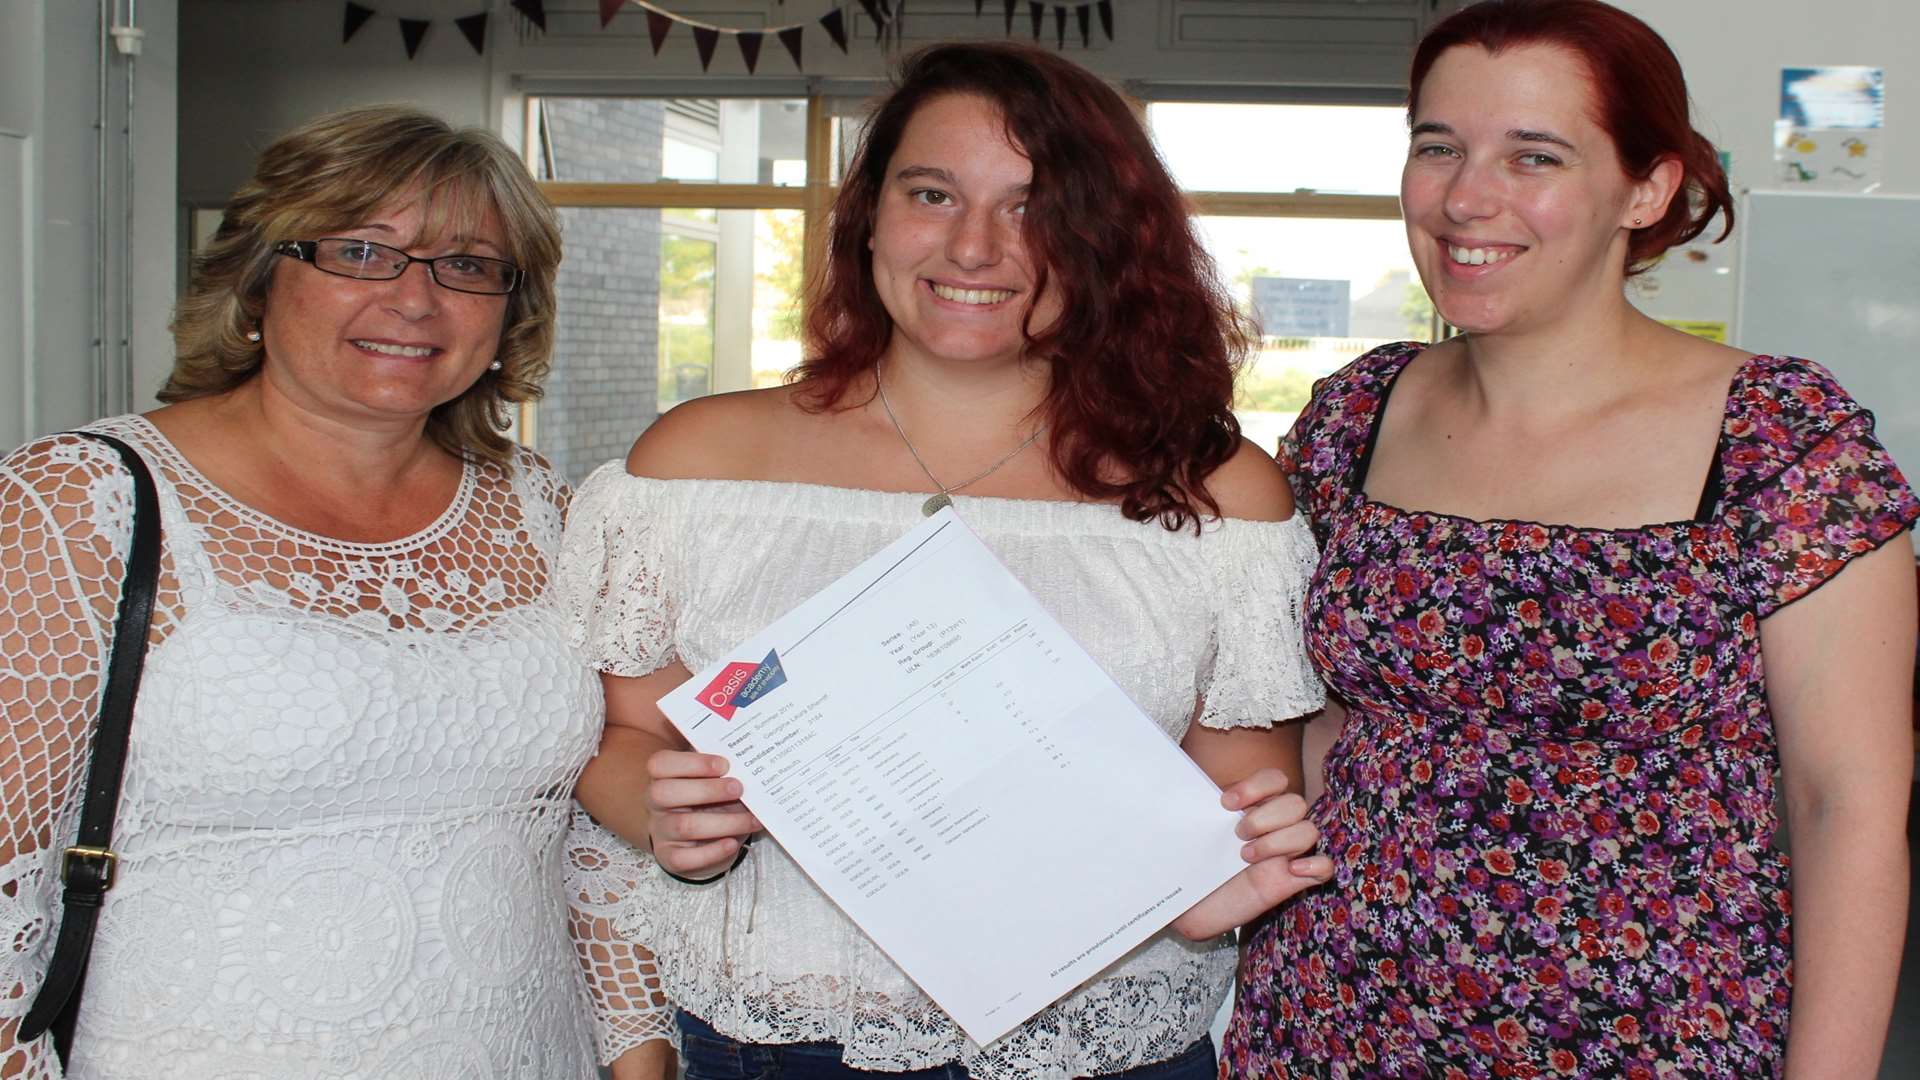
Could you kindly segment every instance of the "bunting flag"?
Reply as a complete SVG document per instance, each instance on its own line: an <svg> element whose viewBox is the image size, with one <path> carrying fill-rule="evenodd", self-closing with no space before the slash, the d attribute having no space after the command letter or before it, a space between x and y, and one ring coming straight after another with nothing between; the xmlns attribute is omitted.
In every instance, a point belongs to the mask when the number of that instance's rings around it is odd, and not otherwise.
<svg viewBox="0 0 1920 1080"><path fill-rule="evenodd" d="M487 22L487 14L484 12L454 19L456 26L465 37L478 55L484 55L484 51Z"/></svg>
<svg viewBox="0 0 1920 1080"><path fill-rule="evenodd" d="M1091 48L1090 18L1091 12L1088 4L1083 3L1076 7L1076 17L1083 48Z"/></svg>
<svg viewBox="0 0 1920 1080"><path fill-rule="evenodd" d="M604 29L625 4L627 0L599 0L599 7L600 27Z"/></svg>
<svg viewBox="0 0 1920 1080"><path fill-rule="evenodd" d="M761 48L763 35L757 32L741 31L736 35L743 61L750 75L756 73L757 62Z"/></svg>
<svg viewBox="0 0 1920 1080"><path fill-rule="evenodd" d="M350 41L357 31L376 13L374 10L348 0L345 6L342 42L344 44Z"/></svg>
<svg viewBox="0 0 1920 1080"><path fill-rule="evenodd" d="M802 68L802 54L803 28L796 26L779 30L776 35L790 54L797 70Z"/></svg>
<svg viewBox="0 0 1920 1080"><path fill-rule="evenodd" d="M1004 10L1005 32L1009 37L1012 33L1013 21L1018 0L1004 0Z"/></svg>
<svg viewBox="0 0 1920 1080"><path fill-rule="evenodd" d="M697 25L692 27L692 32L703 71L708 70L719 36L719 30L713 27Z"/></svg>
<svg viewBox="0 0 1920 1080"><path fill-rule="evenodd" d="M646 13L653 52L657 57L665 40L675 22L664 14L648 8Z"/></svg>
<svg viewBox="0 0 1920 1080"><path fill-rule="evenodd" d="M1065 41L1067 18L1067 9L1063 7L1056 7L1054 11L1057 36L1057 48L1061 50L1065 49Z"/></svg>
<svg viewBox="0 0 1920 1080"><path fill-rule="evenodd" d="M1037 42L1041 35L1046 8L1046 4L1037 0L1029 0L1029 12L1032 28L1032 36Z"/></svg>
<svg viewBox="0 0 1920 1080"><path fill-rule="evenodd" d="M1114 36L1112 0L1098 0L1096 7L1104 34L1108 40L1112 41Z"/></svg>
<svg viewBox="0 0 1920 1080"><path fill-rule="evenodd" d="M849 45L847 33L845 28L843 13L837 8L830 11L819 20L820 25L827 31L831 40L843 53L847 53Z"/></svg>
<svg viewBox="0 0 1920 1080"><path fill-rule="evenodd" d="M398 20L407 55L410 60L415 57L431 24L430 20L399 18Z"/></svg>
<svg viewBox="0 0 1920 1080"><path fill-rule="evenodd" d="M546 28L545 0L511 0L510 7L521 15L544 33Z"/></svg>

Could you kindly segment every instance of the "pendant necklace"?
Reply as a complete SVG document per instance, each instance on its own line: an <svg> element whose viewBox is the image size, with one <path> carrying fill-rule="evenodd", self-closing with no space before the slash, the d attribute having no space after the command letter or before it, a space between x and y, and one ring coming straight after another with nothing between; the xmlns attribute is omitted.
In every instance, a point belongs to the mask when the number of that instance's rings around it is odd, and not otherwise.
<svg viewBox="0 0 1920 1080"><path fill-rule="evenodd" d="M949 486L941 483L934 475L908 437L888 401L884 386L876 370L875 377L878 394L884 409L896 432L927 478L939 490L922 503L923 516L931 516L952 504L951 494L985 478L1005 465L1038 439L1045 429L1043 423L1004 456L983 471L960 483Z"/></svg>

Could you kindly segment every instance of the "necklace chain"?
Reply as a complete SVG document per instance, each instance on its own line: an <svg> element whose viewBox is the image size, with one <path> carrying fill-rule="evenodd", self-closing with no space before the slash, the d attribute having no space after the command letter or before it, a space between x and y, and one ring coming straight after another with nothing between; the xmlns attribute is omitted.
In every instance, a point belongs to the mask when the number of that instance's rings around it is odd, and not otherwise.
<svg viewBox="0 0 1920 1080"><path fill-rule="evenodd" d="M1036 441L1046 429L1043 423L1010 451L984 470L964 481L951 485L943 484L932 472L904 430L887 397L883 382L875 371L876 387L885 412L904 445L928 479L938 490L938 494L927 501L929 515L939 507L934 504L946 505L948 496L987 477L1005 465Z"/></svg>

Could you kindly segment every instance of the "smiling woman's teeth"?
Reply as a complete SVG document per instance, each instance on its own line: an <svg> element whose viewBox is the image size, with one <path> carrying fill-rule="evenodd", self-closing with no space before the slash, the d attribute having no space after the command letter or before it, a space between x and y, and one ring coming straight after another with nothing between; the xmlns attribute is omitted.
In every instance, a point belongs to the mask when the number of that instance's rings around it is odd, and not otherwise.
<svg viewBox="0 0 1920 1080"><path fill-rule="evenodd" d="M384 354L409 358L423 358L432 354L434 350L429 347L421 347L391 344L361 340L352 342L360 348Z"/></svg>
<svg viewBox="0 0 1920 1080"><path fill-rule="evenodd" d="M962 303L981 305L998 303L1010 298L1014 293L1010 290L956 289L936 283L930 283L935 294L941 298Z"/></svg>
<svg viewBox="0 0 1920 1080"><path fill-rule="evenodd" d="M1478 265L1500 262L1514 252L1502 249L1467 248L1448 245L1448 253L1455 263L1467 265Z"/></svg>

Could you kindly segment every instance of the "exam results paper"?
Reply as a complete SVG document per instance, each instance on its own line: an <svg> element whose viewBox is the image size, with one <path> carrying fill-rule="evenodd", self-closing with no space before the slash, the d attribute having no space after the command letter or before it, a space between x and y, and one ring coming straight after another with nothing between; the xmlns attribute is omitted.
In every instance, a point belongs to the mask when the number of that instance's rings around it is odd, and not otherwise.
<svg viewBox="0 0 1920 1080"><path fill-rule="evenodd" d="M951 510L945 508L660 700L659 706L698 750L728 757L746 803L803 869L976 1043L989 1043L1107 967L1243 868L1234 813L1220 806L1218 788L1119 688Z"/></svg>

